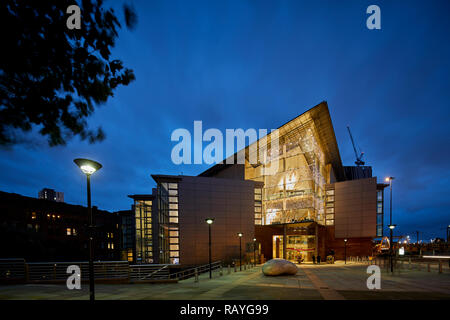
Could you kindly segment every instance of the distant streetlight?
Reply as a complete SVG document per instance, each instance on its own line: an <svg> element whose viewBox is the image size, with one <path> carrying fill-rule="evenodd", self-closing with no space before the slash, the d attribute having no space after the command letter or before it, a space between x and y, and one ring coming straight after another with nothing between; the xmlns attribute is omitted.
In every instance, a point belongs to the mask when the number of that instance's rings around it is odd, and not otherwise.
<svg viewBox="0 0 450 320"><path fill-rule="evenodd" d="M349 240L345 239L344 240L344 251L345 263L346 265L346 251L347 241Z"/></svg>
<svg viewBox="0 0 450 320"><path fill-rule="evenodd" d="M209 274L210 280L212 277L212 273L211 254L211 225L213 224L214 220L214 218L209 218L205 219L205 221L208 225L209 233Z"/></svg>
<svg viewBox="0 0 450 320"><path fill-rule="evenodd" d="M392 222L392 182L394 178L395 177L388 177L384 180L387 182L389 182L390 188L390 222L389 226L390 230L390 262L391 272L393 272L393 231L395 227Z"/></svg>
<svg viewBox="0 0 450 320"><path fill-rule="evenodd" d="M242 271L242 247L241 242L242 244L242 238L243 234L240 232L237 234L239 238L239 255L240 267L240 271Z"/></svg>
<svg viewBox="0 0 450 320"><path fill-rule="evenodd" d="M254 263L256 266L256 238L253 239L254 247Z"/></svg>
<svg viewBox="0 0 450 320"><path fill-rule="evenodd" d="M93 160L77 158L78 159L73 159L75 163L87 177L87 200L88 204L89 226L89 283L90 301L95 301L94 275L94 247L93 243L94 233L94 227L92 210L91 205L90 177L94 173L102 168L101 164Z"/></svg>

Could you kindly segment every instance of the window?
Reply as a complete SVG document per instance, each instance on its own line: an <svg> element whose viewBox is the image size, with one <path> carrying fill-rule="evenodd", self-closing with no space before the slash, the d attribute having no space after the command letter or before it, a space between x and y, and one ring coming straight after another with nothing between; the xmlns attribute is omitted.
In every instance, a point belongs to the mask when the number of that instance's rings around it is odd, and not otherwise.
<svg viewBox="0 0 450 320"><path fill-rule="evenodd" d="M327 190L326 193L328 195L334 195L334 190Z"/></svg>
<svg viewBox="0 0 450 320"><path fill-rule="evenodd" d="M66 231L66 235L70 235L69 236L73 233L71 233L71 228L67 228Z"/></svg>
<svg viewBox="0 0 450 320"><path fill-rule="evenodd" d="M178 189L178 184L176 183L169 183L168 185L169 189Z"/></svg>

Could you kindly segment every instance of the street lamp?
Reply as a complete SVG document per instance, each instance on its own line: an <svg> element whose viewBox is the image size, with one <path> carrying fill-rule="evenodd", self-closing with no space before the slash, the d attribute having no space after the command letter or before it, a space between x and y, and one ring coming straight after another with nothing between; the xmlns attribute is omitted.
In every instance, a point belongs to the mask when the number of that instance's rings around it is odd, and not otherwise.
<svg viewBox="0 0 450 320"><path fill-rule="evenodd" d="M253 239L254 247L254 263L256 266L256 238Z"/></svg>
<svg viewBox="0 0 450 320"><path fill-rule="evenodd" d="M394 250L393 235L393 230L395 229L396 225L390 224L388 226L390 230L390 264L391 272L393 272L393 254Z"/></svg>
<svg viewBox="0 0 450 320"><path fill-rule="evenodd" d="M213 224L214 220L214 218L209 218L205 219L205 221L208 225L209 233L209 277L211 280L212 276L212 272L211 256L211 225Z"/></svg>
<svg viewBox="0 0 450 320"><path fill-rule="evenodd" d="M395 227L396 226L392 224L392 182L394 178L395 177L386 177L385 181L388 182L389 182L390 188L390 222L389 226L390 230L390 262L391 272L393 272L393 259L392 255L393 251L393 230Z"/></svg>
<svg viewBox="0 0 450 320"><path fill-rule="evenodd" d="M345 239L344 240L344 251L345 263L346 265L346 251L347 241L349 240Z"/></svg>
<svg viewBox="0 0 450 320"><path fill-rule="evenodd" d="M101 164L93 160L77 158L78 159L74 159L75 164L79 167L84 174L86 174L87 180L87 200L88 204L89 226L89 283L90 301L95 301L94 275L94 244L93 246L94 228L93 217L91 205L90 177L94 173L102 168Z"/></svg>
<svg viewBox="0 0 450 320"><path fill-rule="evenodd" d="M239 255L240 267L240 271L242 271L242 247L241 242L242 244L242 238L243 234L240 232L237 234L239 238Z"/></svg>

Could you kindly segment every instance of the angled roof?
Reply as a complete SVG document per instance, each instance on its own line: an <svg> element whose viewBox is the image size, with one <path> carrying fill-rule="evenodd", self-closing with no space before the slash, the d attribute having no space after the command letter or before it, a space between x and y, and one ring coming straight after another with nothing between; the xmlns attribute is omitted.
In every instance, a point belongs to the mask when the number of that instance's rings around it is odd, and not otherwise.
<svg viewBox="0 0 450 320"><path fill-rule="evenodd" d="M328 102L324 101L314 107L301 114L295 118L287 122L278 128L279 137L285 136L289 136L302 128L304 124L314 121L313 122L319 136L320 143L325 155L325 162L331 164L333 168L337 181L345 180L345 176L339 151L327 103ZM223 163L214 166L199 174L199 176L211 176L231 165ZM236 152L233 156L236 158ZM266 136L270 137L271 133ZM247 146L246 151L248 150L249 146Z"/></svg>

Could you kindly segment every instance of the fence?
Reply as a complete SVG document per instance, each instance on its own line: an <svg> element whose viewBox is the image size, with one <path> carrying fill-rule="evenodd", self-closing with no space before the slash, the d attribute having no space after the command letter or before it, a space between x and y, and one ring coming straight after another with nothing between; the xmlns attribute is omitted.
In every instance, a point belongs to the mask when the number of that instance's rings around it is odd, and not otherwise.
<svg viewBox="0 0 450 320"><path fill-rule="evenodd" d="M167 264L152 264L130 265L128 261L98 261L94 263L94 277L96 281L108 281L134 283L166 281L173 282L195 276L195 275L209 271L209 264L191 268L171 274ZM80 268L82 281L87 281L89 278L89 263L85 261L79 262L34 262L28 263L23 259L0 259L0 283L7 283L64 282L71 275L67 273L67 268L71 265L76 265ZM216 270L223 267L220 260L211 264L212 270Z"/></svg>
<svg viewBox="0 0 450 320"><path fill-rule="evenodd" d="M399 272L409 270L425 271L432 272L445 273L450 272L450 256L432 256L410 255L407 256L393 256L392 259L393 268L395 272ZM373 264L380 266L380 268L390 271L391 264L390 257L386 255L387 256L369 257L348 257L348 261L363 263L368 265Z"/></svg>
<svg viewBox="0 0 450 320"><path fill-rule="evenodd" d="M183 280L200 274L202 273L209 272L209 264L205 264L207 265L204 265L188 269L169 275L171 279ZM211 270L213 271L222 268L222 264L220 260L211 264Z"/></svg>

